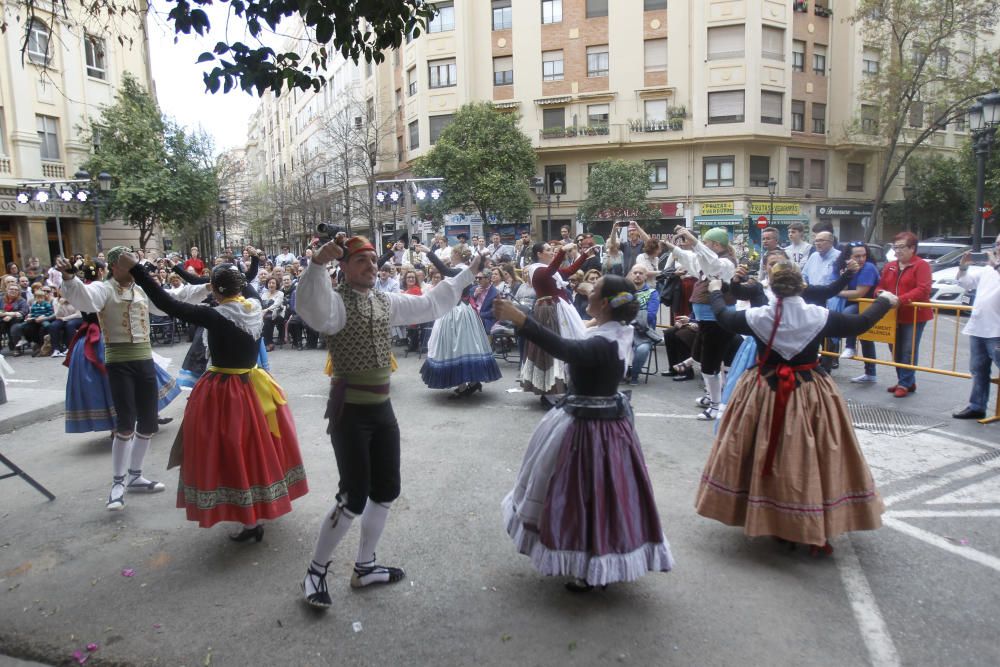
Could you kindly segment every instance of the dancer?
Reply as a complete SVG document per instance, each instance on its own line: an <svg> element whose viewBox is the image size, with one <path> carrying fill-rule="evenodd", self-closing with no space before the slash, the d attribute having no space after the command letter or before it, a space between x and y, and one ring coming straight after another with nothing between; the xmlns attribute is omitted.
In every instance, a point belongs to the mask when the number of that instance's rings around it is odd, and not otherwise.
<svg viewBox="0 0 1000 667"><path fill-rule="evenodd" d="M187 518L205 529L221 521L239 522L244 530L230 538L238 542L263 540L262 520L272 520L291 511L291 501L304 495L308 490L293 420L283 391L267 372L256 365L263 320L260 303L240 296L247 283L243 274L233 263L218 264L212 271L210 285L218 306L189 305L173 299L146 274L129 253L118 259L160 311L204 328L212 362L193 389L187 403L176 455L172 451L171 460L179 460L181 470L176 507L185 509Z"/></svg>
<svg viewBox="0 0 1000 667"><path fill-rule="evenodd" d="M520 553L530 556L536 569L543 574L575 577L565 585L573 592L589 591L593 586L637 579L648 571L669 571L674 563L661 524L627 396L618 392L618 384L631 360L633 328L630 324L639 310L634 288L625 278L612 275L601 278L589 296L588 313L595 321L583 340L566 340L525 315L508 300L497 300L497 317L511 321L528 340L569 365L570 394L543 418L531 438L513 490L503 499L502 508L507 531Z"/></svg>
<svg viewBox="0 0 1000 667"><path fill-rule="evenodd" d="M427 354L420 371L422 379L428 387L438 389L456 388L450 399L469 396L477 391L482 391L482 382L492 382L501 379L501 372L492 351L486 331L479 316L469 303L474 287L470 286L463 291L458 305L441 318L434 322L427 346ZM455 277L467 268L473 252L466 246L456 246L452 248L452 267L446 266L432 251L421 245L416 250L425 253L442 276Z"/></svg>
<svg viewBox="0 0 1000 667"><path fill-rule="evenodd" d="M813 553L832 553L828 540L844 531L871 530L879 527L883 505L857 441L848 410L834 382L818 364L817 356L823 337L861 334L872 326L899 301L885 291L862 315L841 314L805 302L801 296L805 286L797 265L785 259L770 268L770 287L776 298L775 303L739 312L727 310L718 278L710 284L711 303L719 325L735 333L754 336L759 354L758 372L742 375L723 418L697 492L696 512L729 525L742 526L748 536L771 535L788 542L809 544Z"/></svg>
<svg viewBox="0 0 1000 667"><path fill-rule="evenodd" d="M392 504L400 492L400 432L389 398L389 382L391 370L390 327L426 322L442 317L457 303L464 288L472 283L472 277L482 264L482 256L475 256L470 268L444 280L423 296L374 291L377 268L375 249L366 238L355 236L344 243L330 242L320 248L297 283L297 311L309 327L328 336L327 344L335 366L327 412L330 433L340 476L339 490L334 506L321 522L314 553L301 586L306 602L322 609L332 604L325 580L333 552L357 516L361 514L361 539L350 586L357 588L373 584L397 582L404 577L403 569L376 564L375 550ZM345 281L334 289L324 265L337 258Z"/></svg>
<svg viewBox="0 0 1000 667"><path fill-rule="evenodd" d="M574 263L564 268L560 268L566 252L566 245L556 250L547 243L536 243L532 249L533 262L528 268L528 281L536 293L536 300L532 309L533 319L541 325L567 339L575 340L584 337L584 328L582 320L568 299L564 280L577 271L592 253L593 249L581 252ZM522 388L543 396L542 403L548 405L545 394L560 394L565 392L567 375L565 364L529 340L525 346L520 376Z"/></svg>
<svg viewBox="0 0 1000 667"><path fill-rule="evenodd" d="M132 274L116 262L129 249L118 245L106 253L113 277L106 281L86 284L74 278L77 268L64 258L57 259L57 266L63 275L63 296L81 312L97 313L101 323L106 359L105 367L115 410L115 435L112 447L113 481L106 506L108 510L119 511L124 509L126 491L153 493L165 490L164 484L143 477L142 465L153 435L158 429L158 391L155 366L149 335L149 313L166 314L151 305L144 291L134 283ZM207 295L205 286L184 286L176 290L177 297L188 302L199 302Z"/></svg>

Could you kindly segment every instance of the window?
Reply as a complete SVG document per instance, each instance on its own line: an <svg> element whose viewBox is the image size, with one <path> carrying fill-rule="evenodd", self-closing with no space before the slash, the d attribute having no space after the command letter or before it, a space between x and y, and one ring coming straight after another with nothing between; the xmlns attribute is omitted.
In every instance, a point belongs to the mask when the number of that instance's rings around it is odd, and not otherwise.
<svg viewBox="0 0 1000 667"><path fill-rule="evenodd" d="M812 133L825 134L826 130L825 125L826 104L814 103L812 105Z"/></svg>
<svg viewBox="0 0 1000 667"><path fill-rule="evenodd" d="M513 84L513 56L505 56L493 58L494 85L497 86Z"/></svg>
<svg viewBox="0 0 1000 667"><path fill-rule="evenodd" d="M402 136L397 136L397 162L402 162L404 158L404 141ZM325 172L323 175L323 188L327 187L326 180L327 175Z"/></svg>
<svg viewBox="0 0 1000 667"><path fill-rule="evenodd" d="M826 69L826 56L827 50L826 45L814 44L813 49L813 69L814 73L825 77Z"/></svg>
<svg viewBox="0 0 1000 667"><path fill-rule="evenodd" d="M704 172L704 187L708 188L717 187L732 187L734 184L734 156L727 156L723 157L706 157L703 164Z"/></svg>
<svg viewBox="0 0 1000 667"><path fill-rule="evenodd" d="M865 164L861 163L847 163L847 183L846 190L849 191L864 192Z"/></svg>
<svg viewBox="0 0 1000 667"><path fill-rule="evenodd" d="M744 58L744 24L731 26L714 27L708 28L708 60Z"/></svg>
<svg viewBox="0 0 1000 667"><path fill-rule="evenodd" d="M793 52L792 69L796 72L804 72L805 50L805 42L798 40L793 40Z"/></svg>
<svg viewBox="0 0 1000 667"><path fill-rule="evenodd" d="M60 159L58 132L58 119L47 116L38 115L36 118L37 134L40 141L40 155L42 160L56 161Z"/></svg>
<svg viewBox="0 0 1000 667"><path fill-rule="evenodd" d="M104 40L94 36L87 34L84 39L87 74L88 76L102 80L106 78L106 69L105 46Z"/></svg>
<svg viewBox="0 0 1000 667"><path fill-rule="evenodd" d="M645 72L651 72L666 71L667 65L667 38L657 39L645 40L644 45L644 54Z"/></svg>
<svg viewBox="0 0 1000 667"><path fill-rule="evenodd" d="M596 104L587 106L587 117L589 126L607 126L609 122L609 104Z"/></svg>
<svg viewBox="0 0 1000 667"><path fill-rule="evenodd" d="M783 124L783 94L769 91L761 91L761 122L771 124Z"/></svg>
<svg viewBox="0 0 1000 667"><path fill-rule="evenodd" d="M545 24L558 23L562 21L562 0L542 0L541 8L542 12L542 23Z"/></svg>
<svg viewBox="0 0 1000 667"><path fill-rule="evenodd" d="M436 16L427 24L427 33L437 33L455 30L454 2L448 2L446 3L434 3L434 7L437 12Z"/></svg>
<svg viewBox="0 0 1000 667"><path fill-rule="evenodd" d="M512 29L512 15L511 0L493 0L492 5L492 27L493 31L500 30Z"/></svg>
<svg viewBox="0 0 1000 667"><path fill-rule="evenodd" d="M716 92L708 93L709 124L744 122L744 90L736 91Z"/></svg>
<svg viewBox="0 0 1000 667"><path fill-rule="evenodd" d="M861 105L861 118L862 132L866 134L876 134L878 129L878 119L877 108L873 105Z"/></svg>
<svg viewBox="0 0 1000 667"><path fill-rule="evenodd" d="M560 107L558 108L549 108L543 109L543 129L558 128L565 128L565 108Z"/></svg>
<svg viewBox="0 0 1000 667"><path fill-rule="evenodd" d="M563 80L563 53L560 49L559 51L550 51L542 53L543 81L559 81Z"/></svg>
<svg viewBox="0 0 1000 667"><path fill-rule="evenodd" d="M804 117L805 105L804 101L793 100L791 106L791 127L792 131L804 132Z"/></svg>
<svg viewBox="0 0 1000 667"><path fill-rule="evenodd" d="M407 95L412 96L416 94L417 90L417 78L416 65L407 70Z"/></svg>
<svg viewBox="0 0 1000 667"><path fill-rule="evenodd" d="M608 0L586 0L586 18L603 17L608 16Z"/></svg>
<svg viewBox="0 0 1000 667"><path fill-rule="evenodd" d="M646 161L646 166L649 172L649 178L650 182L649 189L658 190L668 189L668 160L655 160L653 161Z"/></svg>
<svg viewBox="0 0 1000 667"><path fill-rule="evenodd" d="M48 65L51 59L50 46L50 33L48 28L44 23L37 19L32 19L30 25L28 32L27 52L30 62L40 65Z"/></svg>
<svg viewBox="0 0 1000 667"><path fill-rule="evenodd" d="M767 187L770 176L769 163L770 159L769 156L750 156L750 174L749 183L751 187Z"/></svg>
<svg viewBox="0 0 1000 667"><path fill-rule="evenodd" d="M419 120L414 120L408 124L410 149L411 151L419 148Z"/></svg>
<svg viewBox="0 0 1000 667"><path fill-rule="evenodd" d="M787 188L803 188L803 178L804 160L801 158L788 158Z"/></svg>
<svg viewBox="0 0 1000 667"><path fill-rule="evenodd" d="M783 61L785 57L785 33L784 29L767 26L762 27L762 57L766 59L778 60Z"/></svg>
<svg viewBox="0 0 1000 667"><path fill-rule="evenodd" d="M562 182L562 194L566 193L568 189L566 179L566 165L547 165L545 168L545 180L548 193L555 194L554 182L558 179Z"/></svg>
<svg viewBox="0 0 1000 667"><path fill-rule="evenodd" d="M667 9L667 0L644 0L644 11L649 11L663 9Z"/></svg>
<svg viewBox="0 0 1000 667"><path fill-rule="evenodd" d="M864 75L869 76L877 75L880 69L880 53L877 49L865 48L863 51L863 67L862 71Z"/></svg>
<svg viewBox="0 0 1000 667"><path fill-rule="evenodd" d="M644 101L644 118L646 124L662 122L666 122L667 118L667 99L660 100L648 100Z"/></svg>
<svg viewBox="0 0 1000 667"><path fill-rule="evenodd" d="M924 102L917 100L913 101L909 113L909 126L915 128L921 128L924 124Z"/></svg>
<svg viewBox="0 0 1000 667"><path fill-rule="evenodd" d="M810 161L809 188L819 190L825 189L825 160L820 160L814 159Z"/></svg>
<svg viewBox="0 0 1000 667"><path fill-rule="evenodd" d="M440 60L428 61L429 81L429 88L440 88L453 86L457 85L457 72L455 58Z"/></svg>
<svg viewBox="0 0 1000 667"><path fill-rule="evenodd" d="M587 77L604 77L608 76L609 66L609 58L608 45L587 46Z"/></svg>
<svg viewBox="0 0 1000 667"><path fill-rule="evenodd" d="M947 75L950 62L950 54L945 48L937 50L936 55L938 70L938 74L943 75Z"/></svg>
<svg viewBox="0 0 1000 667"><path fill-rule="evenodd" d="M451 124L454 119L454 114L448 114L444 115L429 116L429 144L434 145L437 141L445 127Z"/></svg>

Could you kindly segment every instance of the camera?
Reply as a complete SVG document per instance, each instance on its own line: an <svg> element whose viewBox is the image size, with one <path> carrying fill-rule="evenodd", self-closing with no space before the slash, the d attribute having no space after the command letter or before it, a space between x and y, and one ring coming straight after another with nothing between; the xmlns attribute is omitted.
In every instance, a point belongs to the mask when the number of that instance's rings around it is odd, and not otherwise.
<svg viewBox="0 0 1000 667"><path fill-rule="evenodd" d="M346 234L346 229L341 226L328 223L319 223L316 228L317 235L319 236L322 241L327 241L334 240L338 234Z"/></svg>

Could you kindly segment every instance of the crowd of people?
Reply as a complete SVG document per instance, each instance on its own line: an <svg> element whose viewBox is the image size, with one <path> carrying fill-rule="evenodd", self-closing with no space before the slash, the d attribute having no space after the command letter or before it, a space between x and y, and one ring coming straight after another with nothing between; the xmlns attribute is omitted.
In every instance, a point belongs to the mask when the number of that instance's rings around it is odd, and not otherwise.
<svg viewBox="0 0 1000 667"><path fill-rule="evenodd" d="M428 388L453 390L449 398L465 399L501 377L494 352L512 339L520 352L519 385L550 409L532 436L514 488L502 502L503 520L514 544L543 574L569 576L569 590L582 591L674 567L631 416L628 387L651 375L650 358L661 343L669 360L664 375L685 383L700 369L703 387L692 392L701 421L720 421L695 505L702 516L829 554L829 539L844 531L877 529L883 507L838 390L828 373L840 360L818 352L844 347L839 359L856 357L857 337L896 309L896 383L887 389L898 399L913 394L922 328L933 315L928 307L931 274L914 235L900 232L893 240L895 258L879 270L863 242L838 243L831 229L814 228L811 246L800 223L790 224L787 247L779 246L779 229L763 229L760 267L741 264L723 227L697 233L680 225L666 238L652 239L636 221L616 221L603 248L591 233L536 242L526 233L506 244L497 233L487 238L402 237L379 255L368 239L344 235L296 256L287 245L273 258L251 246L206 261L194 247L187 256L148 257L120 246L93 257L57 258L52 268L6 266L0 331L13 355L67 357L67 432L112 430L112 483L106 508L123 511L128 493L160 493L166 486L143 475L142 465L162 409L179 391L154 360L150 335L152 318L172 318L192 325L181 375L193 388L169 464L181 466L177 506L202 527L230 521L242 527L234 541L262 541L264 523L291 511L291 502L309 491L286 394L268 373L268 354L280 346L326 350L331 387L326 417L341 479L335 504L320 522L314 552L301 584L305 601L319 608L332 604L326 582L333 551L357 518L362 532L351 586L397 582L404 570L379 563L374 552L400 488L399 428L390 402L390 376L397 366L393 347L425 356L419 375ZM963 258L958 280L979 292L969 325L974 390L960 420L984 414L992 362L1000 366L1000 264L992 252L987 266L970 268L970 257ZM861 342L866 369L853 383L876 383L874 343ZM875 298L862 309L854 299Z"/></svg>

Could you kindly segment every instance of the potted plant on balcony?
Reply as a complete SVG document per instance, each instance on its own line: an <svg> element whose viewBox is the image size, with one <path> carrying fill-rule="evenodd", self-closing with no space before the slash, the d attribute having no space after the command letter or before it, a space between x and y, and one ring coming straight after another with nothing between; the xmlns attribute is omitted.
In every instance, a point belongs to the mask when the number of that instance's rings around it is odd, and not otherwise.
<svg viewBox="0 0 1000 667"><path fill-rule="evenodd" d="M827 7L815 6L814 11L815 15L819 17L830 17L833 13L831 8Z"/></svg>
<svg viewBox="0 0 1000 667"><path fill-rule="evenodd" d="M808 11L808 2L805 0L794 0L793 7L794 11L804 13Z"/></svg>
<svg viewBox="0 0 1000 667"><path fill-rule="evenodd" d="M683 129L683 118L679 117L674 117L669 120L669 124L670 130L677 131Z"/></svg>
<svg viewBox="0 0 1000 667"><path fill-rule="evenodd" d="M686 117L686 107L682 105L678 106L673 106L669 107L668 112L668 117L672 119L682 119Z"/></svg>

